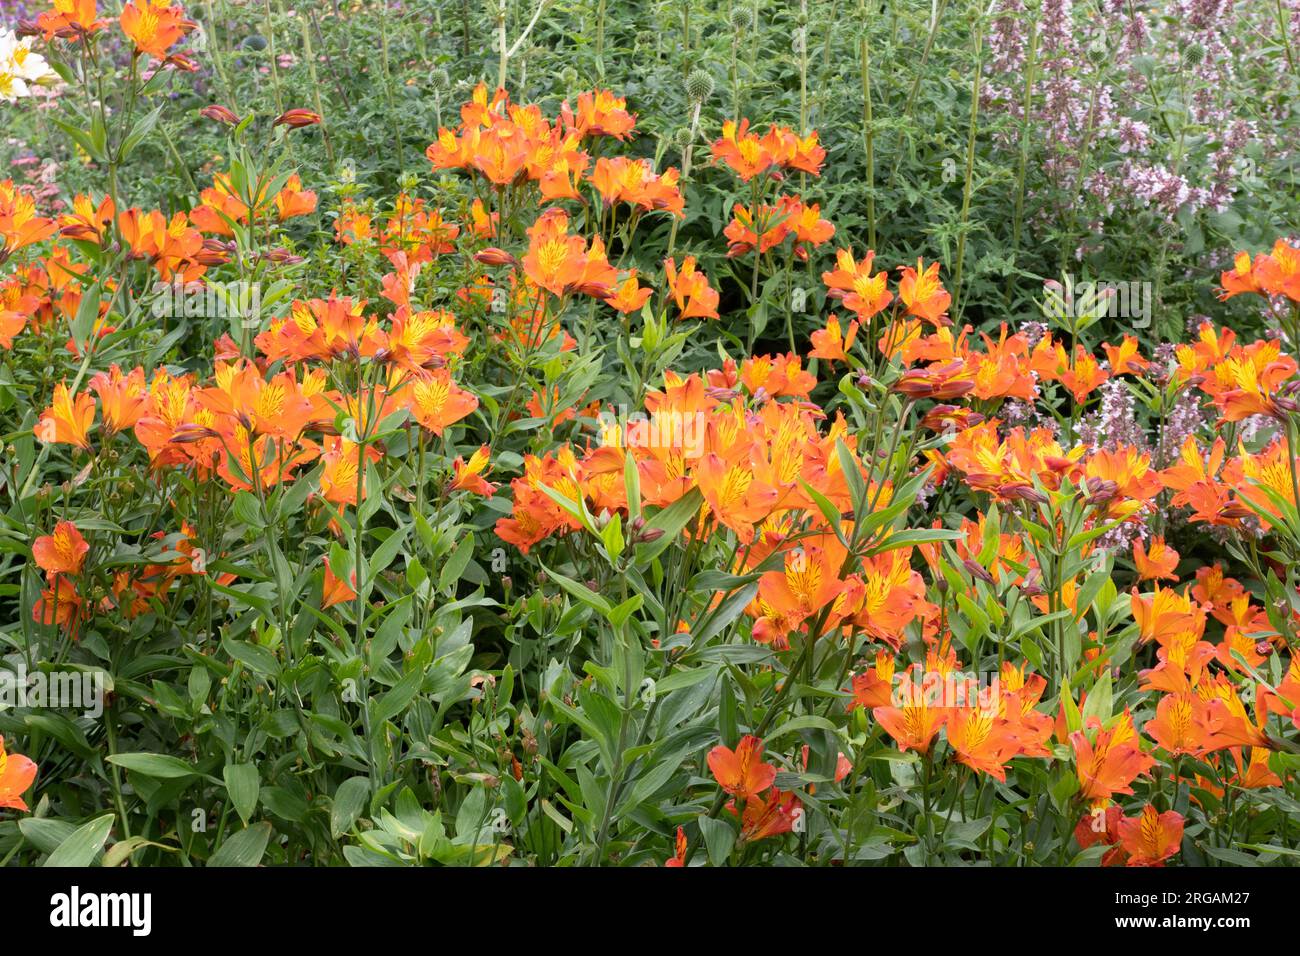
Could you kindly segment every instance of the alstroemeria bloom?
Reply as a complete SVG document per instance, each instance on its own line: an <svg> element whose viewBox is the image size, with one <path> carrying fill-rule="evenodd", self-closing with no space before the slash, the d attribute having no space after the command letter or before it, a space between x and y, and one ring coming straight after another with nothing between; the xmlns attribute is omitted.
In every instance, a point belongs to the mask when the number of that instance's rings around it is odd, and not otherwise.
<svg viewBox="0 0 1300 956"><path fill-rule="evenodd" d="M3 737L0 737L0 808L7 808L25 811L29 809L22 796L33 785L37 772L37 765L27 757L20 754L11 754L6 751Z"/></svg>
<svg viewBox="0 0 1300 956"><path fill-rule="evenodd" d="M1150 804L1146 804L1138 817L1119 819L1117 826L1120 844L1128 854L1128 866L1162 866L1165 860L1177 853L1181 846L1184 827L1184 818L1172 809L1161 814Z"/></svg>
<svg viewBox="0 0 1300 956"><path fill-rule="evenodd" d="M178 5L173 5L167 0L132 0L123 7L120 22L123 33L133 42L138 55L147 54L161 60L166 59L170 48L195 26L194 22L186 20L183 9Z"/></svg>
<svg viewBox="0 0 1300 956"><path fill-rule="evenodd" d="M51 577L61 574L79 574L86 555L90 546L72 522L64 520L57 523L52 534L38 537L33 545L32 552L35 563Z"/></svg>
<svg viewBox="0 0 1300 956"><path fill-rule="evenodd" d="M1068 736L1074 752L1081 796L1087 799L1108 799L1117 794L1132 794L1131 782L1138 776L1148 771L1155 763L1154 758L1143 752L1131 719L1126 712L1109 728L1097 728L1094 740L1084 731L1075 731Z"/></svg>
<svg viewBox="0 0 1300 956"><path fill-rule="evenodd" d="M716 746L708 753L707 762L710 770L721 788L726 792L747 800L761 793L771 787L776 777L776 768L762 760L763 740L751 735L745 735L740 741L734 751L723 745Z"/></svg>
<svg viewBox="0 0 1300 956"><path fill-rule="evenodd" d="M907 308L908 313L938 326L946 323L945 315L952 298L939 280L939 262L933 262L927 268L919 258L916 267L903 267L899 285L899 296Z"/></svg>
<svg viewBox="0 0 1300 956"><path fill-rule="evenodd" d="M679 272L674 258L665 259L664 264L667 284L682 319L695 318L715 319L720 317L717 311L720 295L710 285L704 273L697 270L695 256L685 256Z"/></svg>
<svg viewBox="0 0 1300 956"><path fill-rule="evenodd" d="M95 401L92 395L82 392L74 397L65 384L61 383L54 387L52 404L42 414L34 430L36 438L46 444L64 443L85 449L90 449L88 433L95 419Z"/></svg>

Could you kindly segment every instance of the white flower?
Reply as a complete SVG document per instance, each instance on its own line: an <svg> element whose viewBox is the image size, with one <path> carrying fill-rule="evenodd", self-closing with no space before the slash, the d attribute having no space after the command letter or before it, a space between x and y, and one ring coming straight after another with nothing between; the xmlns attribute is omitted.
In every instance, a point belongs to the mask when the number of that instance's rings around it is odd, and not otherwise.
<svg viewBox="0 0 1300 956"><path fill-rule="evenodd" d="M2 64L0 68L0 99L13 104L19 99L29 96L30 92L26 83L22 78L15 75L9 71L11 64Z"/></svg>
<svg viewBox="0 0 1300 956"><path fill-rule="evenodd" d="M0 30L0 97L11 103L30 94L30 84L53 85L58 76L42 55L31 51L31 38L19 40L11 30Z"/></svg>

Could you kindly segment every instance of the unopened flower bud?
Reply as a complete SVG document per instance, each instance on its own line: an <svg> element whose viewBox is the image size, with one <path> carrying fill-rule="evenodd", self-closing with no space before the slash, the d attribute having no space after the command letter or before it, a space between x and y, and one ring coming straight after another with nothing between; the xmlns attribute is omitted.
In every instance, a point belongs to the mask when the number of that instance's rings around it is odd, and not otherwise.
<svg viewBox="0 0 1300 956"><path fill-rule="evenodd" d="M991 585L995 583L989 571L971 558L967 558L963 560L963 567L975 578Z"/></svg>
<svg viewBox="0 0 1300 956"><path fill-rule="evenodd" d="M241 119L231 110L227 107L219 104L212 104L200 110L200 115L208 119L230 126L237 126Z"/></svg>
<svg viewBox="0 0 1300 956"><path fill-rule="evenodd" d="M298 108L285 111L273 122L273 126L285 125L292 129L302 128L321 123L322 119L319 114L305 109Z"/></svg>
<svg viewBox="0 0 1300 956"><path fill-rule="evenodd" d="M689 73L686 79L685 86L688 100L693 103L699 103L708 99L712 94L715 88L715 80L709 72L701 68L696 68Z"/></svg>

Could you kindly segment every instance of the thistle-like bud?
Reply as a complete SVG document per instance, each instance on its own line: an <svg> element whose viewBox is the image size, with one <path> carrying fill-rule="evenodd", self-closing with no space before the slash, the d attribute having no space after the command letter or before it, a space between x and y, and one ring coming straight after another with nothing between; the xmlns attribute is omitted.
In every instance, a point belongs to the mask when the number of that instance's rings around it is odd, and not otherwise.
<svg viewBox="0 0 1300 956"><path fill-rule="evenodd" d="M737 6L733 11L731 17L731 22L734 29L739 33L743 33L752 30L755 24L755 18L753 10L747 6Z"/></svg>
<svg viewBox="0 0 1300 956"><path fill-rule="evenodd" d="M1205 48L1201 45L1196 43L1191 43L1183 50L1183 57L1186 64L1192 67L1196 67L1204 61L1206 54Z"/></svg>
<svg viewBox="0 0 1300 956"><path fill-rule="evenodd" d="M441 92L450 88L451 83L449 74L447 70L443 68L436 68L431 73L429 79L431 88L436 92Z"/></svg>
<svg viewBox="0 0 1300 956"><path fill-rule="evenodd" d="M701 68L696 68L690 72L685 81L685 86L688 99L693 103L699 103L708 99L712 94L715 88L715 82L713 76L707 71Z"/></svg>
<svg viewBox="0 0 1300 956"><path fill-rule="evenodd" d="M690 146L692 139L691 131L687 127L682 127L675 131L674 136L674 145L679 149L683 150Z"/></svg>

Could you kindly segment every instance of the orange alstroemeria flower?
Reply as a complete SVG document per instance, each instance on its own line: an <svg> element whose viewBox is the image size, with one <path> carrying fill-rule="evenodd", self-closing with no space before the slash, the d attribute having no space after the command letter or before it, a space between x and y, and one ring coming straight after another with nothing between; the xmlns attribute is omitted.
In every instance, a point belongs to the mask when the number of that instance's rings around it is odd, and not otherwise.
<svg viewBox="0 0 1300 956"><path fill-rule="evenodd" d="M447 369L436 369L426 375L415 379L403 392L404 403L420 425L436 435L441 435L444 429L472 413L479 406L478 397L456 385Z"/></svg>
<svg viewBox="0 0 1300 956"><path fill-rule="evenodd" d="M822 280L829 290L828 295L833 298L841 298L845 307L854 311L860 321L865 322L886 308L893 299L893 293L888 290L888 276L885 272L871 273L875 253L869 250L860 262L856 262L848 249L839 249L836 254L837 269L822 273Z"/></svg>
<svg viewBox="0 0 1300 956"><path fill-rule="evenodd" d="M250 362L240 365L218 361L215 373L215 387L200 390L195 394L199 404L217 414L231 416L253 435L270 435L290 439L296 438L316 416L316 406L302 391L292 372L282 372L267 382L259 368Z"/></svg>
<svg viewBox="0 0 1300 956"><path fill-rule="evenodd" d="M1276 340L1266 340L1232 348L1227 356L1218 362L1200 384L1200 388L1212 397L1226 422L1240 421L1255 415L1265 415L1283 422L1294 405L1292 400L1281 395L1300 367L1293 358L1281 352L1281 343Z"/></svg>
<svg viewBox="0 0 1300 956"><path fill-rule="evenodd" d="M925 689L914 685L905 678L905 683L896 691L895 702L888 706L874 708L872 712L874 718L896 742L900 751L914 750L922 754L927 753L940 729L947 723L955 710L950 707L932 706Z"/></svg>
<svg viewBox="0 0 1300 956"><path fill-rule="evenodd" d="M22 248L47 239L57 231L57 224L54 219L36 216L35 200L27 191L17 188L12 180L0 181L0 262L4 262L11 254Z"/></svg>
<svg viewBox="0 0 1300 956"><path fill-rule="evenodd" d="M829 361L848 361L848 351L852 346L860 326L859 321L854 320L849 323L847 333L842 332L838 317L832 313L825 328L811 333L812 351L808 354L814 358L819 358Z"/></svg>
<svg viewBox="0 0 1300 956"><path fill-rule="evenodd" d="M52 403L42 414L34 430L36 438L46 444L63 443L86 449L90 448L88 434L95 417L95 401L93 396L85 392L73 396L65 384L60 383L54 387Z"/></svg>
<svg viewBox="0 0 1300 956"><path fill-rule="evenodd" d="M984 708L976 706L954 709L947 723L948 742L955 752L958 762L1005 782L1006 763L1021 750L1014 734L1014 727Z"/></svg>
<svg viewBox="0 0 1300 956"><path fill-rule="evenodd" d="M1189 692L1164 694L1157 706L1156 716L1145 725L1144 730L1158 745L1172 755L1188 754L1199 755L1205 752L1212 730L1212 712L1208 702Z"/></svg>
<svg viewBox="0 0 1300 956"><path fill-rule="evenodd" d="M487 481L482 475L490 463L489 446L484 444L474 452L467 463L463 457L458 456L453 463L454 479L450 487L454 490L461 490L491 498L497 486Z"/></svg>
<svg viewBox="0 0 1300 956"><path fill-rule="evenodd" d="M719 522L731 529L744 544L753 540L756 525L770 513L779 498L778 490L756 479L753 465L747 459L729 460L710 452L698 463L695 474L698 484L708 506Z"/></svg>
<svg viewBox="0 0 1300 956"><path fill-rule="evenodd" d="M1219 749L1227 747L1255 747L1273 750L1275 746L1265 731L1268 717L1267 695L1264 702L1255 702L1256 716L1252 719L1236 688L1226 674L1219 673L1213 679L1205 678L1196 685L1196 692L1209 703L1214 727L1208 741L1208 749Z"/></svg>
<svg viewBox="0 0 1300 956"><path fill-rule="evenodd" d="M1141 356L1138 341L1132 336L1124 334L1118 347L1105 342L1103 346L1113 375L1127 374L1140 375L1152 364Z"/></svg>
<svg viewBox="0 0 1300 956"><path fill-rule="evenodd" d="M194 22L186 20L183 9L164 0L132 0L124 6L120 19L121 29L135 46L137 55L146 54L164 61L168 55L167 51L187 33L195 27Z"/></svg>
<svg viewBox="0 0 1300 956"><path fill-rule="evenodd" d="M0 736L0 808L8 808L26 812L29 808L22 797L32 785L37 774L37 765L24 755L6 752L4 738Z"/></svg>
<svg viewBox="0 0 1300 956"><path fill-rule="evenodd" d="M563 296L573 292L581 292L601 298L608 297L617 281L617 272L606 260L603 243L598 236L593 240L589 251L582 236L570 235L568 216L561 210L553 208L546 211L528 230L530 240L529 249L522 261L525 274L533 283L557 296Z"/></svg>
<svg viewBox="0 0 1300 956"><path fill-rule="evenodd" d="M32 552L35 563L51 577L61 574L75 575L79 573L90 546L72 522L64 520L57 523L52 534L38 537L33 544Z"/></svg>
<svg viewBox="0 0 1300 956"><path fill-rule="evenodd" d="M726 163L745 183L774 166L777 159L769 139L750 132L748 119L741 119L739 124L729 120L723 124L721 137L713 143L711 148L713 161Z"/></svg>
<svg viewBox="0 0 1300 956"><path fill-rule="evenodd" d="M97 373L90 381L89 386L98 396L102 416L103 428L106 435L112 435L134 427L144 408L146 396L146 385L143 368L137 367L124 375L116 363L106 372Z"/></svg>
<svg viewBox="0 0 1300 956"><path fill-rule="evenodd" d="M462 354L469 344L469 339L457 327L455 314L445 310L432 310L412 312L409 306L403 305L393 314L391 328L388 332L378 329L362 343L362 355L381 355L383 359L413 373L444 365L449 357Z"/></svg>
<svg viewBox="0 0 1300 956"><path fill-rule="evenodd" d="M1079 795L1086 799L1110 799L1115 793L1132 794L1131 783L1135 778L1149 770L1155 763L1154 758L1143 752L1130 716L1126 713L1109 728L1097 728L1094 741L1082 730L1069 734L1069 741L1074 752L1077 773L1080 786Z"/></svg>
<svg viewBox="0 0 1300 956"><path fill-rule="evenodd" d="M859 707L871 709L892 706L896 659L892 652L883 649L877 652L874 666L869 670L854 676L852 682L853 699L849 702L847 710L851 712Z"/></svg>
<svg viewBox="0 0 1300 956"><path fill-rule="evenodd" d="M55 626L74 631L81 617L82 601L71 581L67 580L63 575L52 575L32 609L32 618L35 622L48 626Z"/></svg>
<svg viewBox="0 0 1300 956"><path fill-rule="evenodd" d="M682 319L696 318L713 319L720 318L717 309L720 297L718 292L711 287L704 273L697 270L695 256L685 256L679 271L674 258L664 259L664 266L667 284Z"/></svg>
<svg viewBox="0 0 1300 956"><path fill-rule="evenodd" d="M1293 302L1300 303L1300 246L1293 246L1284 240L1279 238L1269 254L1256 259L1255 272L1262 292L1274 295L1284 296Z"/></svg>
<svg viewBox="0 0 1300 956"><path fill-rule="evenodd" d="M907 308L907 314L912 315L938 326L947 324L946 313L952 298L939 280L939 262L933 262L927 268L919 258L916 267L903 267L899 285L899 296Z"/></svg>
<svg viewBox="0 0 1300 956"><path fill-rule="evenodd" d="M721 788L729 794L748 800L768 789L775 782L777 767L762 761L763 740L751 735L747 735L740 740L734 751L722 745L714 747L707 756L707 762L711 772Z"/></svg>
<svg viewBox="0 0 1300 956"><path fill-rule="evenodd" d="M733 218L723 232L729 243L727 257L735 257L747 254L756 249L760 254L765 253L781 244L792 231L787 210L781 207L761 204L754 210L740 202L733 205Z"/></svg>
<svg viewBox="0 0 1300 956"><path fill-rule="evenodd" d="M1220 300L1226 300L1236 295L1253 293L1257 294L1262 291L1255 270L1255 264L1248 252L1240 251L1234 256L1234 265L1232 269L1221 273L1222 290L1219 295Z"/></svg>
<svg viewBox="0 0 1300 956"><path fill-rule="evenodd" d="M1133 544L1133 560L1139 575L1139 580L1159 580L1166 579L1178 582L1178 577L1174 572L1180 558L1179 553L1167 545L1163 536L1153 536L1148 548L1140 538L1135 538Z"/></svg>
<svg viewBox="0 0 1300 956"><path fill-rule="evenodd" d="M1169 636L1188 630L1203 631L1205 612L1185 590L1181 595L1172 589L1157 585L1152 593L1139 595L1135 587L1132 593L1131 608L1134 619L1138 626L1140 638L1143 642L1155 640L1163 644Z"/></svg>
<svg viewBox="0 0 1300 956"><path fill-rule="evenodd" d="M74 199L71 213L66 213L59 218L60 235L72 239L91 242L101 245L116 216L114 203L110 196L104 196L97 208L91 196L79 193Z"/></svg>
<svg viewBox="0 0 1300 956"><path fill-rule="evenodd" d="M643 287L638 284L637 271L633 268L618 286L613 294L604 299L605 303L621 313L625 314L640 311L653 293L653 289L647 286Z"/></svg>
<svg viewBox="0 0 1300 956"><path fill-rule="evenodd" d="M358 595L355 590L356 576L354 570L350 576L350 583L344 581L335 575L326 557L324 564L324 575L322 591L321 610L326 609L336 604L354 601Z"/></svg>
<svg viewBox="0 0 1300 956"><path fill-rule="evenodd" d="M46 40L50 40L57 36L75 39L82 35L96 32L106 26L107 21L96 19L96 0L53 0L52 9L41 13L37 18L37 25L43 32Z"/></svg>
<svg viewBox="0 0 1300 956"><path fill-rule="evenodd" d="M1110 373L1101 367L1096 357L1081 346L1077 346L1073 362L1069 366L1059 369L1059 379L1077 402L1084 402L1086 398L1110 377Z"/></svg>
<svg viewBox="0 0 1300 956"><path fill-rule="evenodd" d="M625 201L645 211L664 210L680 217L684 217L684 201L678 187L679 173L675 168L670 168L661 175L654 172L648 160L638 160L625 157L606 158L602 156L596 163L589 180L607 205Z"/></svg>
<svg viewBox="0 0 1300 956"><path fill-rule="evenodd" d="M169 281L178 276L185 282L198 280L207 269L200 259L204 251L204 238L185 213L179 211L168 220L159 209L147 213L132 207L118 216L118 225L124 239L131 249L131 257L149 260L164 281Z"/></svg>
<svg viewBox="0 0 1300 956"><path fill-rule="evenodd" d="M566 128L572 131L582 138L598 136L608 136L622 141L630 136L635 126L635 116L627 111L627 100L604 89L578 94L576 110L572 109L567 100L561 105L560 118Z"/></svg>
<svg viewBox="0 0 1300 956"><path fill-rule="evenodd" d="M796 821L802 813L802 807L796 795L773 788L766 796L755 796L747 800L742 813L740 842L749 842L793 832Z"/></svg>
<svg viewBox="0 0 1300 956"><path fill-rule="evenodd" d="M1138 817L1120 819L1117 824L1119 842L1128 855L1127 866L1163 866L1165 860L1179 852L1184 828L1184 818L1174 810L1159 813L1152 804L1146 804Z"/></svg>
<svg viewBox="0 0 1300 956"><path fill-rule="evenodd" d="M359 473L359 444L333 435L325 437L320 458L324 467L320 479L319 494L325 500L337 505L357 505L358 492L363 499L366 494L366 476ZM367 461L377 461L383 456L372 446L367 446Z"/></svg>
<svg viewBox="0 0 1300 956"><path fill-rule="evenodd" d="M802 626L803 622L834 602L845 590L847 583L838 577L844 558L842 550L828 548L808 547L785 553L784 570L767 572L760 577L758 593L755 600L756 608L760 615L754 623L752 637L761 643L771 643L780 650L789 646L788 634Z"/></svg>

